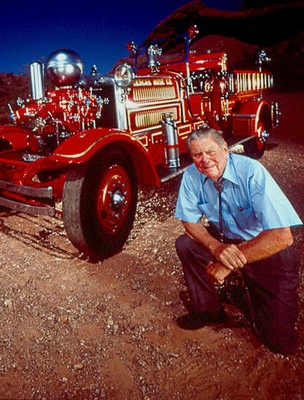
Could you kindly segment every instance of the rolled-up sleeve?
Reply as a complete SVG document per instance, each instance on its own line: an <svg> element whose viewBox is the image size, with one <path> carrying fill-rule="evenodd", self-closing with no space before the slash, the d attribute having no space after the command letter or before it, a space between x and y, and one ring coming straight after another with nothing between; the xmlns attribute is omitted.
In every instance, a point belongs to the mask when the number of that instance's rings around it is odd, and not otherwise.
<svg viewBox="0 0 304 400"><path fill-rule="evenodd" d="M201 181L200 174L196 173L191 165L184 173L181 183L178 196L175 212L175 217L186 222L199 222L202 216L202 212L198 206L199 202L199 197L200 185Z"/></svg>
<svg viewBox="0 0 304 400"><path fill-rule="evenodd" d="M253 210L257 218L260 222L264 230L303 225L299 217L294 208L273 177L270 174L261 164L257 164L258 168L256 168L249 182Z"/></svg>

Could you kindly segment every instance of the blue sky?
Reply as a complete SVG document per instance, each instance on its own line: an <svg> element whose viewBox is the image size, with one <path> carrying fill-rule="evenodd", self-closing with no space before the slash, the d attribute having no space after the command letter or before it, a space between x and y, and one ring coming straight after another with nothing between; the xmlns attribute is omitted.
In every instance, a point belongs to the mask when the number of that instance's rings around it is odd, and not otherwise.
<svg viewBox="0 0 304 400"><path fill-rule="evenodd" d="M156 25L171 14L182 5L189 2L184 0L143 0L139 2L124 0L110 0L106 3L102 0L79 3L75 1L65 0L34 1L21 3L7 0L1 7L0 40L0 73L21 73L32 61L40 61L46 58L55 50L66 48L76 51L84 62L85 72L89 73L92 65L96 64L99 71L103 73L108 72L117 60L128 55L126 47L127 42L132 41L138 44L143 41ZM236 10L240 5L242 0L209 0L202 2L211 8Z"/></svg>

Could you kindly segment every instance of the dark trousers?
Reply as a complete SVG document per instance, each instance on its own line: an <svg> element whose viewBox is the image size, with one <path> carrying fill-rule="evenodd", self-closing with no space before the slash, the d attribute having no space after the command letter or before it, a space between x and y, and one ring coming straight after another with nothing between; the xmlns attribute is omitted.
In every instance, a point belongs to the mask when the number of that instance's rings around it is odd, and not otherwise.
<svg viewBox="0 0 304 400"><path fill-rule="evenodd" d="M294 353L296 349L296 323L299 311L298 306L299 264L293 247L289 247L265 260L246 265L241 271L248 290L251 306L251 317L256 335L271 351L286 355ZM201 312L208 311L215 314L222 307L220 295L208 278L205 267L213 260L213 256L199 244L185 234L176 239L176 250L181 262L192 305L194 311Z"/></svg>

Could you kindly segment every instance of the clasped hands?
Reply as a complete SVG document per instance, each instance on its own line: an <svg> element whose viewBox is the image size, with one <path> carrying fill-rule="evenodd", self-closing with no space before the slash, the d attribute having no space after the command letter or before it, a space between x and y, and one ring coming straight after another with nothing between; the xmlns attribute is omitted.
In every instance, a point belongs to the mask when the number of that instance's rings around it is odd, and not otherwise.
<svg viewBox="0 0 304 400"><path fill-rule="evenodd" d="M243 267L247 264L247 260L245 256L241 250L234 244L228 244L220 243L212 252L213 256L215 257L215 261L211 262L207 267L207 273L211 281L218 284L222 285L224 282L226 277L233 271Z"/></svg>

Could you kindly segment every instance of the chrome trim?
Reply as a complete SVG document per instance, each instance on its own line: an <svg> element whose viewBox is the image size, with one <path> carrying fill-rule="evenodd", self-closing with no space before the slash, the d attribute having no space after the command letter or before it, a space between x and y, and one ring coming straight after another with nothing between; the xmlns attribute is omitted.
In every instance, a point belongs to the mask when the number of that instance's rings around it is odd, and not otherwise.
<svg viewBox="0 0 304 400"><path fill-rule="evenodd" d="M37 216L40 215L51 216L55 216L55 207L49 204L33 205L25 203L10 199L6 197L2 197L0 193L0 205L9 209ZM18 185L8 182L0 180L0 190L8 191L9 192L42 199L53 200L53 187L42 188L38 188Z"/></svg>
<svg viewBox="0 0 304 400"><path fill-rule="evenodd" d="M1 198L0 196L0 205L10 209L24 213L25 213L36 216L42 215L47 216L54 216L55 214L55 208L50 206L34 206L22 203L17 202L9 199Z"/></svg>
<svg viewBox="0 0 304 400"><path fill-rule="evenodd" d="M10 182L0 180L0 189L6 190L15 193L21 194L26 196L30 196L38 198L43 198L52 199L53 197L53 189L52 187L40 188L25 186L17 185Z"/></svg>

